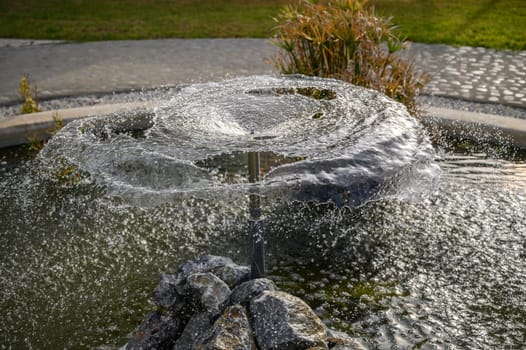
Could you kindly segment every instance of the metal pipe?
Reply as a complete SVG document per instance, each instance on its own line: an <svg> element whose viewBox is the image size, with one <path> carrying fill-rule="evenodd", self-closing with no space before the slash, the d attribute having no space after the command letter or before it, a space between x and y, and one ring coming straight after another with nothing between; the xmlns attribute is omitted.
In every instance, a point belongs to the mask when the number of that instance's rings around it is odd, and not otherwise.
<svg viewBox="0 0 526 350"><path fill-rule="evenodd" d="M265 257L264 246L263 227L261 217L261 202L258 188L255 186L250 189L249 199L250 219L250 227L252 242L251 279L260 278L264 277L265 273ZM257 183L260 179L260 156L259 152L248 152L249 181L251 183Z"/></svg>

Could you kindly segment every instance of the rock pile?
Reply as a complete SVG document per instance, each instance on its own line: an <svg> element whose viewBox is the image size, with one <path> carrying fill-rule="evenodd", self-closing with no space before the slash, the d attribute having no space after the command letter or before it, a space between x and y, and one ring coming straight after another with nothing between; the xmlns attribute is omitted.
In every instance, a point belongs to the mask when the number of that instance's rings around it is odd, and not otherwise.
<svg viewBox="0 0 526 350"><path fill-rule="evenodd" d="M161 275L160 281L153 293L153 300L160 310L148 314L132 334L131 339L122 349L131 350L201 350L208 349L221 350L314 349L319 350L326 349L341 350L358 348L359 344L346 334L328 329L305 302L294 296L278 290L272 281L264 278L249 280L249 267L237 265L229 258L214 256L205 256L195 260L184 263L174 275Z"/></svg>

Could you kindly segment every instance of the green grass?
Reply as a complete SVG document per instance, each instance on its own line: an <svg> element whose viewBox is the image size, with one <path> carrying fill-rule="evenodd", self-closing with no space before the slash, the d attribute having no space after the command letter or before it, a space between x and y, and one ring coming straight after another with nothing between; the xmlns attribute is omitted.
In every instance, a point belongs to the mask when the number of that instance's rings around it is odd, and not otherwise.
<svg viewBox="0 0 526 350"><path fill-rule="evenodd" d="M274 23L272 18L287 1L283 0L113 0L0 0L0 37L44 39L60 39L81 41L185 37L186 38L217 37L269 37Z"/></svg>
<svg viewBox="0 0 526 350"><path fill-rule="evenodd" d="M241 37L270 37L274 24L272 17L276 16L280 7L290 2L286 0L53 0L0 0L0 37L9 38L58 39L78 41L160 38ZM394 22L400 25L401 30L413 41L489 47L504 49L526 50L526 0L371 0L381 15L394 15Z"/></svg>
<svg viewBox="0 0 526 350"><path fill-rule="evenodd" d="M526 0L400 0L396 1L388 0L370 0L370 4L374 4L378 14L392 16L401 29L411 41L433 43L444 43L454 45L480 46L501 49L526 50Z"/></svg>

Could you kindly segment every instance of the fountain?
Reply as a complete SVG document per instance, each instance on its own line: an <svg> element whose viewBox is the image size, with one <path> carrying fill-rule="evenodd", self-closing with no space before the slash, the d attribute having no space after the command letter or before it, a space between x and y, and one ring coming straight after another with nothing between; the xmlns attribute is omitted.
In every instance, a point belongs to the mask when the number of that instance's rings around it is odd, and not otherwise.
<svg viewBox="0 0 526 350"><path fill-rule="evenodd" d="M269 196L285 189L291 200L332 200L340 206L359 206L367 201L394 193L417 196L431 187L438 174L438 168L434 162L434 152L427 140L422 127L397 104L378 93L358 88L352 89L341 81L299 77L275 78L263 76L237 79L220 83L194 85L184 88L165 106L161 106L152 111L137 111L135 115L104 116L74 123L54 139L43 152L42 159L66 159L101 183L110 195L121 197L129 203L141 206L157 205L182 195L215 192L245 192L253 186L247 186L246 158L250 152L266 152L267 163L272 163L259 185L260 195Z"/></svg>
<svg viewBox="0 0 526 350"><path fill-rule="evenodd" d="M226 255L239 262L253 260L252 276L268 275L282 288L305 299L323 319L361 339L371 347L404 347L421 345L461 348L470 343L486 347L505 344L511 347L523 343L526 315L521 307L526 297L523 281L526 223L523 156L491 162L478 155L464 157L450 150L435 152L423 127L398 104L378 93L333 80L297 76L285 77L258 76L182 87L172 99L156 107L72 122L53 138L30 166L21 166L0 177L2 200L0 207L0 276L3 286L0 304L5 314L0 324L0 343L19 348L90 348L103 344L116 346L126 342L125 336L152 306L147 303L160 273L173 271L181 262L205 254Z"/></svg>

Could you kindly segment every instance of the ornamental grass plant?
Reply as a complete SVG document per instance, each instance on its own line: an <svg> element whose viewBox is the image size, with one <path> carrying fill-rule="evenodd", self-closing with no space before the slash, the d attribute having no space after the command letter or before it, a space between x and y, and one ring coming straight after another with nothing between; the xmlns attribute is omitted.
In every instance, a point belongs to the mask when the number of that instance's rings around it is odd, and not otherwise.
<svg viewBox="0 0 526 350"><path fill-rule="evenodd" d="M418 92L428 81L428 76L424 73L416 73L413 64L402 59L395 54L406 47L405 39L399 36L390 18L376 17L373 6L367 6L367 0L333 0L313 2L306 0L299 0L294 4L284 7L276 18L277 24L273 42L282 49L272 59L273 64L284 74L300 74L340 79L361 86L377 90L404 104L412 115L418 115L416 96Z"/></svg>
<svg viewBox="0 0 526 350"><path fill-rule="evenodd" d="M39 112L41 111L38 105L37 88L35 87L31 87L30 78L25 74L20 81L19 90L19 94L22 100L22 104L20 110L22 114Z"/></svg>

